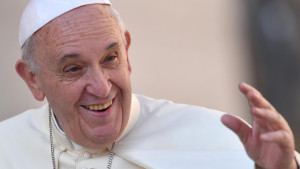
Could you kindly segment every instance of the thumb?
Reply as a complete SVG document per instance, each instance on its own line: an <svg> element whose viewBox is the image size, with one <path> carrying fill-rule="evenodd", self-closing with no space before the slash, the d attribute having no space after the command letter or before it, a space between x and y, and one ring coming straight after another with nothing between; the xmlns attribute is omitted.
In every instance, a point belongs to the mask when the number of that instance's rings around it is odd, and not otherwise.
<svg viewBox="0 0 300 169"><path fill-rule="evenodd" d="M221 119L222 123L231 130L239 137L243 144L245 144L247 141L248 137L251 133L251 126L246 122L240 118L239 117L228 114L226 114L221 117Z"/></svg>

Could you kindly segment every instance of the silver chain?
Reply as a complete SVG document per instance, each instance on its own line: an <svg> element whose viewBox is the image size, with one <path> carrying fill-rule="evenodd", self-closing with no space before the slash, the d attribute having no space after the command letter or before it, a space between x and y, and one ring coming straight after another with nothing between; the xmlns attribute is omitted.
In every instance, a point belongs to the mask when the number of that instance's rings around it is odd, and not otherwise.
<svg viewBox="0 0 300 169"><path fill-rule="evenodd" d="M53 136L52 124L51 119L51 108L49 103L49 123L50 137L51 149L51 153L52 159L53 169L56 169L55 159L54 152Z"/></svg>
<svg viewBox="0 0 300 169"><path fill-rule="evenodd" d="M115 141L112 145L111 150L109 157L109 160L107 165L107 169L111 169L112 161L114 157L114 152L116 143Z"/></svg>
<svg viewBox="0 0 300 169"><path fill-rule="evenodd" d="M51 113L51 107L49 103L49 126L50 136L51 152L52 159L53 169L56 169L55 158L54 151L53 136L52 122ZM111 169L112 161L114 157L114 151L116 146L116 142L115 141L112 145L111 150L109 157L108 163L107 165L107 169Z"/></svg>

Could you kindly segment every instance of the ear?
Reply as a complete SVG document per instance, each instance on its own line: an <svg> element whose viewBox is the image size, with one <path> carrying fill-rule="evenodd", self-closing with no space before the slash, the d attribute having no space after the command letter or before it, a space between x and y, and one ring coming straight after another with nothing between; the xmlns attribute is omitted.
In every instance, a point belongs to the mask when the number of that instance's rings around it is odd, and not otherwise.
<svg viewBox="0 0 300 169"><path fill-rule="evenodd" d="M41 89L39 84L37 80L37 75L30 70L27 65L23 59L21 59L16 62L15 68L20 77L24 80L31 91L36 100L41 101L43 101L45 97L45 95L43 91Z"/></svg>
<svg viewBox="0 0 300 169"><path fill-rule="evenodd" d="M126 48L127 54L131 43L131 37L129 31L126 30L125 35L125 37L127 44L126 43Z"/></svg>
<svg viewBox="0 0 300 169"><path fill-rule="evenodd" d="M131 73L132 70L128 55L128 51L131 44L131 38L130 33L126 30L125 34L126 44L127 42L126 47L127 60L128 68L129 72Z"/></svg>

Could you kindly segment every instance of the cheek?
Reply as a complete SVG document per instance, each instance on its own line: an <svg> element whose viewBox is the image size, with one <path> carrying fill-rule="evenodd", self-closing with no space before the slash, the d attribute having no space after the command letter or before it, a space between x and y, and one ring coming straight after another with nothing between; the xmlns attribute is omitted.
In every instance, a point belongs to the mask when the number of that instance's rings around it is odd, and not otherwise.
<svg viewBox="0 0 300 169"><path fill-rule="evenodd" d="M48 100L54 112L56 112L59 120L64 124L69 123L76 123L76 115L74 115L74 113L76 114L78 107L78 101L80 100L82 91L82 86L77 84L62 85L58 83L52 88L51 89L49 93L49 98L47 97Z"/></svg>
<svg viewBox="0 0 300 169"><path fill-rule="evenodd" d="M49 102L54 106L62 108L65 107L69 108L73 107L80 98L83 88L84 88L82 84L78 83L66 84L64 84L60 82L55 82L57 83L53 83L46 94L46 96Z"/></svg>
<svg viewBox="0 0 300 169"><path fill-rule="evenodd" d="M85 87L83 83L73 83L71 84L70 84L63 86L60 87L58 95L62 96L61 97L65 99L69 102L73 102L74 103L79 100L82 94Z"/></svg>
<svg viewBox="0 0 300 169"><path fill-rule="evenodd" d="M127 66L127 63L125 67L125 64L122 68L122 69L116 71L111 74L111 78L113 82L114 82L121 88L126 89L131 87L130 82L130 77L131 73L126 66Z"/></svg>

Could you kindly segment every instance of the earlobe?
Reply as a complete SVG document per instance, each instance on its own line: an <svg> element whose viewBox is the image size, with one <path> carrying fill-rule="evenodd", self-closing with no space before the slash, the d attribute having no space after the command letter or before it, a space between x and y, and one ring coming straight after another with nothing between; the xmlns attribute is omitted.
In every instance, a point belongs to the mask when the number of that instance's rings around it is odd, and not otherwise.
<svg viewBox="0 0 300 169"><path fill-rule="evenodd" d="M128 56L127 58L128 70L131 74L132 70L130 62Z"/></svg>
<svg viewBox="0 0 300 169"><path fill-rule="evenodd" d="M41 90L40 85L37 80L37 78L36 74L31 71L28 67L24 60L22 59L21 59L16 62L15 68L20 77L24 80L31 91L36 100L41 101L43 101L45 97L45 95L43 91Z"/></svg>

